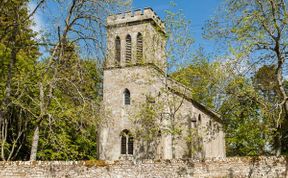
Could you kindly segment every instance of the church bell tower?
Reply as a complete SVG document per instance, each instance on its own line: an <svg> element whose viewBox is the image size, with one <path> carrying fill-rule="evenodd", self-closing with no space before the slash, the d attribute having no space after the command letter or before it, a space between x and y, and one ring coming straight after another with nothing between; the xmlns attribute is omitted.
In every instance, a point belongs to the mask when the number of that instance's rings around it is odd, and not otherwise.
<svg viewBox="0 0 288 178"><path fill-rule="evenodd" d="M103 93L103 102L105 115L101 125L99 137L99 158L107 160L115 160L127 158L140 158L141 153L138 142L133 136L133 118L139 110L139 106L148 99L144 96L151 95L157 95L162 84L159 80L159 74L164 74L166 71L166 60L165 53L166 37L164 24L157 15L150 7L143 10L137 10L109 16L107 19L107 53L104 70Z"/></svg>
<svg viewBox="0 0 288 178"><path fill-rule="evenodd" d="M140 10L136 10L133 12L130 11L123 14L112 15L107 18L107 47L108 51L106 63L106 68L124 67L128 66L137 65L153 64L163 71L166 71L165 44L166 40L165 33L165 28L163 23L154 11L150 8L145 8L144 11Z"/></svg>

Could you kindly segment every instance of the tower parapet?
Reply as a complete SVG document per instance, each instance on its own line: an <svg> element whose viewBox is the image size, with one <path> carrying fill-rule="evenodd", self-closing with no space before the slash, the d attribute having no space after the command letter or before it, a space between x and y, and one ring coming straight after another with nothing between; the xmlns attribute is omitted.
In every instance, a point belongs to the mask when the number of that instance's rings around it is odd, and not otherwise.
<svg viewBox="0 0 288 178"><path fill-rule="evenodd" d="M125 25L125 24L141 22L146 21L153 21L156 26L160 28L161 32L163 32L165 35L165 26L164 24L158 15L154 12L152 8L148 7L146 8L143 9L145 10L138 9L133 11L129 11L122 13L117 14L108 16L107 19L107 24L108 28L111 27L121 25Z"/></svg>
<svg viewBox="0 0 288 178"><path fill-rule="evenodd" d="M123 13L112 15L107 17L107 47L109 50L105 63L106 68L120 68L135 65L140 66L138 65L152 64L157 67L163 71L166 71L166 59L165 52L166 40L166 36L164 24L154 11L150 8L144 8L144 10L140 10L128 11Z"/></svg>

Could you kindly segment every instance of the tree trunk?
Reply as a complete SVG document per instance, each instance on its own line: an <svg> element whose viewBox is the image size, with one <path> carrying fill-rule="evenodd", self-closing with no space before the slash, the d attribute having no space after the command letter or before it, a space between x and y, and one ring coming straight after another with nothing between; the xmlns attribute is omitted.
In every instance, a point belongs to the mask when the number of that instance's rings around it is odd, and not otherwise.
<svg viewBox="0 0 288 178"><path fill-rule="evenodd" d="M15 18L17 18L16 19L13 25L13 31L12 35L10 39L11 43L11 51L7 74L7 79L5 89L4 97L1 104L2 106L1 110L0 111L0 132L1 136L0 137L0 141L2 142L1 147L1 156L2 160L5 160L5 145L7 137L8 127L8 121L9 117L7 113L8 109L7 105L8 106L10 102L11 92L11 88L13 72L14 65L16 61L18 51L17 46L16 36L18 35L18 13Z"/></svg>
<svg viewBox="0 0 288 178"><path fill-rule="evenodd" d="M37 151L38 147L39 139L39 126L43 119L43 117L45 112L45 108L44 101L45 103L44 96L44 90L42 82L40 82L39 85L39 94L40 104L39 102L40 108L40 116L37 121L36 124L36 129L35 127L32 143L30 158L30 161L32 161L36 160Z"/></svg>
<svg viewBox="0 0 288 178"><path fill-rule="evenodd" d="M275 149L275 153L277 157L281 155L282 151L282 137L281 128L277 128L277 129L274 139Z"/></svg>
<svg viewBox="0 0 288 178"><path fill-rule="evenodd" d="M30 158L30 161L35 161L36 159L37 152L39 140L39 126L36 126L35 130L34 131L32 143Z"/></svg>
<svg viewBox="0 0 288 178"><path fill-rule="evenodd" d="M277 57L277 67L276 69L277 85L280 93L279 94L282 100L279 106L280 108L280 113L276 123L277 123L276 127L278 132L276 136L276 148L275 146L276 155L279 156L281 155L282 147L282 139L281 126L282 120L286 119L287 118L288 108L288 98L285 90L283 78L283 66L285 62L285 58L280 48L280 36L278 36L274 49Z"/></svg>

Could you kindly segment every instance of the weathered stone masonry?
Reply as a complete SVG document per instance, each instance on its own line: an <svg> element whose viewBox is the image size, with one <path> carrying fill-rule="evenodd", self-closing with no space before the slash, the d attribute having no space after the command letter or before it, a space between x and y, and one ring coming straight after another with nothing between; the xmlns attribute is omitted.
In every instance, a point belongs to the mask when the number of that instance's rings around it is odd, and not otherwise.
<svg viewBox="0 0 288 178"><path fill-rule="evenodd" d="M206 158L225 157L225 144L222 119L219 115L203 105L193 100L190 90L166 75L166 67L167 63L165 50L166 42L166 35L164 24L157 15L151 8L145 8L143 11L139 10L109 16L107 19L107 56L105 60L105 64L103 76L103 102L104 114L99 130L98 151L100 159L105 160L144 159L168 159L191 158ZM145 103L152 103L154 108L162 108L157 111L156 121L159 127L158 133L153 140L146 141L143 136L136 136L142 125L137 121Z"/></svg>
<svg viewBox="0 0 288 178"><path fill-rule="evenodd" d="M125 178L129 177L142 178L158 178L197 177L210 177L214 178L225 177L264 177L269 178L284 177L288 177L288 157L282 157L278 158L274 157L245 157L241 158L235 157L216 160L197 161L176 159L159 161L155 160L144 160L136 162L128 161L75 161L63 162L59 161L47 162L43 162L39 161L35 162L0 162L0 178L9 178L13 177L20 178L58 178L62 177L69 178L93 178L97 177L110 178Z"/></svg>

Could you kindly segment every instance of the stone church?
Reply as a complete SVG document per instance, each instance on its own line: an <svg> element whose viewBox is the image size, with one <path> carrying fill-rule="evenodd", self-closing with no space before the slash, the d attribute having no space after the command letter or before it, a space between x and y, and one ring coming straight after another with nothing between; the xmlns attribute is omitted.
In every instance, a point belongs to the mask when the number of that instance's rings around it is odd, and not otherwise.
<svg viewBox="0 0 288 178"><path fill-rule="evenodd" d="M107 45L108 53L105 63L103 89L103 103L104 109L102 122L100 126L98 146L99 159L106 160L133 159L164 159L183 158L206 159L206 158L225 157L225 144L221 118L219 115L191 98L191 91L181 84L175 81L167 75L165 54L166 36L165 27L162 21L150 7L143 10L137 10L120 14L112 15L107 18Z"/></svg>

